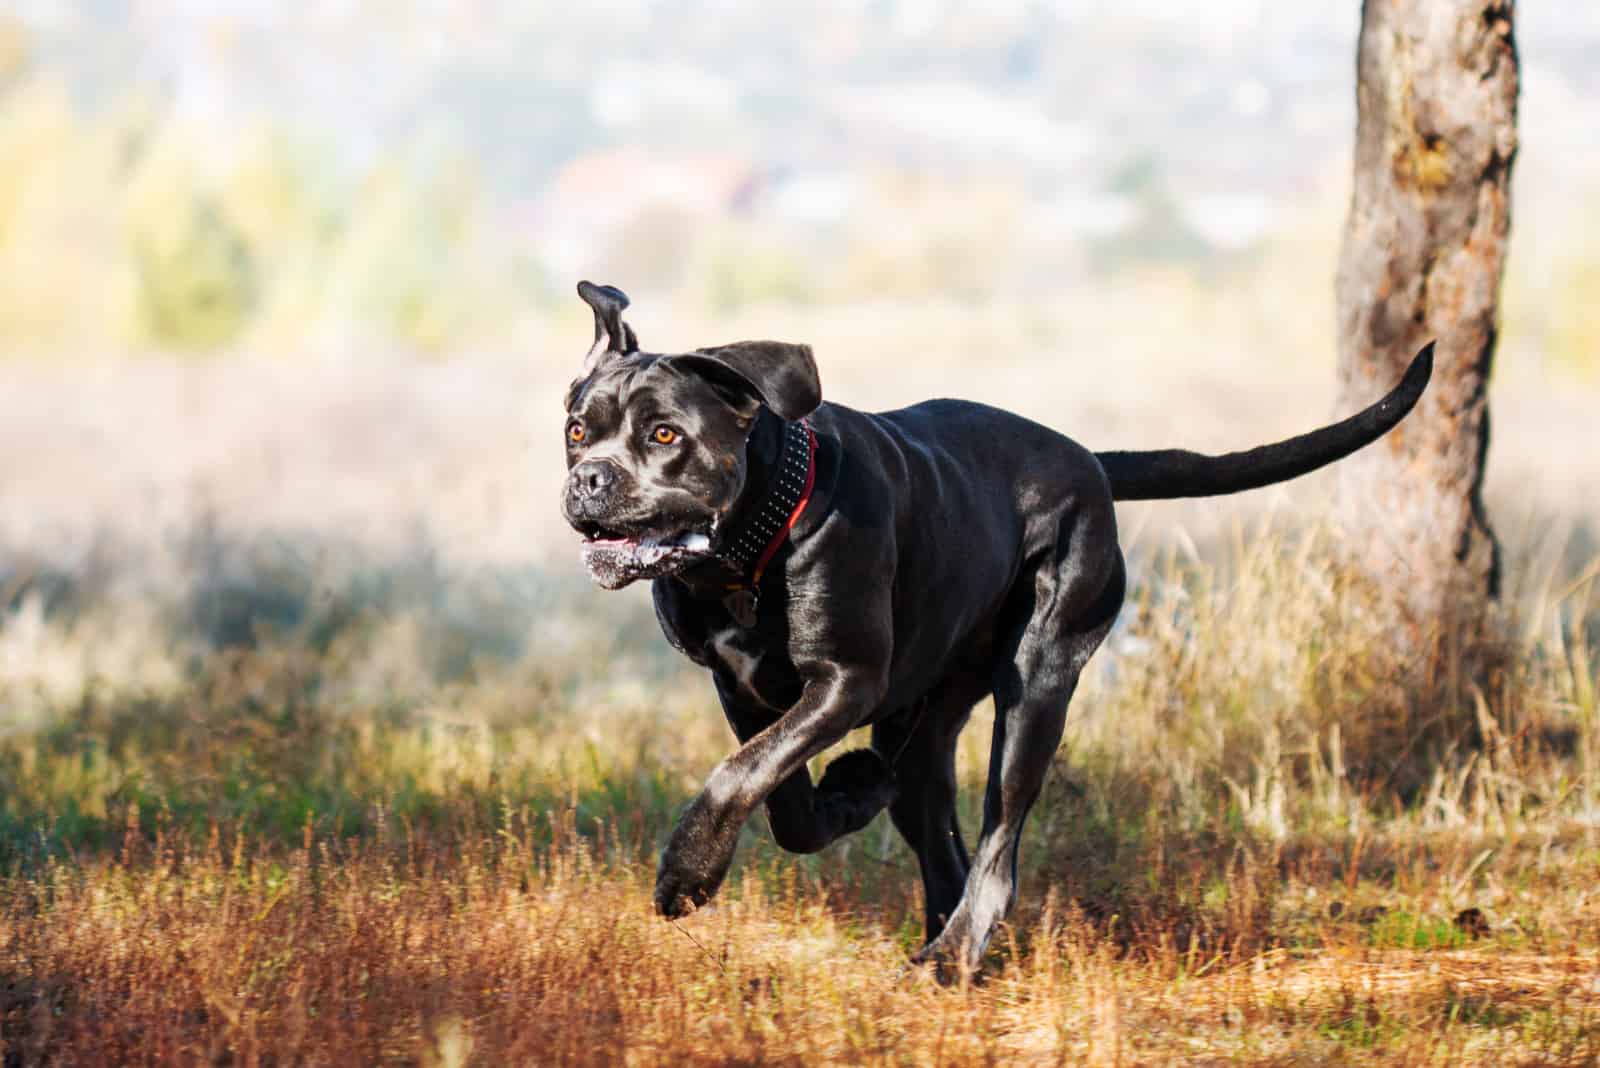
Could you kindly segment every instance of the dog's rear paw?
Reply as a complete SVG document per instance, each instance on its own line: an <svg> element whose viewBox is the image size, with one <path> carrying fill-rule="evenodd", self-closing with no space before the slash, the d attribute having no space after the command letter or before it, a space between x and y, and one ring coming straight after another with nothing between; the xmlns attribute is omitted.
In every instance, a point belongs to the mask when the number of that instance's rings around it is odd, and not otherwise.
<svg viewBox="0 0 1600 1068"><path fill-rule="evenodd" d="M925 957L919 953L900 966L895 975L896 979L903 983L932 983L942 987L950 987L960 984L961 972L955 964L940 956Z"/></svg>
<svg viewBox="0 0 1600 1068"><path fill-rule="evenodd" d="M874 750L859 749L847 752L829 764L816 788L816 802L819 810L826 810L838 824L837 833L849 833L862 827L894 800L897 794L896 780L892 770Z"/></svg>
<svg viewBox="0 0 1600 1068"><path fill-rule="evenodd" d="M901 970L902 977L926 977L945 987L966 983L980 986L985 980L979 960L968 959L968 955L945 943L943 939L937 939L922 947Z"/></svg>
<svg viewBox="0 0 1600 1068"><path fill-rule="evenodd" d="M893 771L875 750L864 748L850 751L840 756L828 765L817 787L819 793L847 795L860 803L876 803L876 807L881 808L892 802L897 792L896 781Z"/></svg>

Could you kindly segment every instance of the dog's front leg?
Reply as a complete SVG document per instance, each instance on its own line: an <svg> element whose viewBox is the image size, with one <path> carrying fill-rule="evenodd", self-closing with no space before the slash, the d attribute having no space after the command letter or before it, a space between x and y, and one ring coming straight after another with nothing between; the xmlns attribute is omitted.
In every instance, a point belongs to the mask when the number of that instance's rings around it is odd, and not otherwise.
<svg viewBox="0 0 1600 1068"><path fill-rule="evenodd" d="M661 857L654 896L655 908L663 915L675 918L708 901L720 886L730 866L740 830L747 818L788 778L803 769L808 760L844 737L866 713L878 706L887 687L881 669L823 663L802 672L806 682L800 700L774 723L754 736L712 772L703 791L684 809Z"/></svg>

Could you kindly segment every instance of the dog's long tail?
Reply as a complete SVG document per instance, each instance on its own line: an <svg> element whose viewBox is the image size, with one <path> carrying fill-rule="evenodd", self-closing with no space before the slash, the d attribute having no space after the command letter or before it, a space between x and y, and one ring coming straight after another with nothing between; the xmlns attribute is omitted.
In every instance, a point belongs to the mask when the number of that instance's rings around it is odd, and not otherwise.
<svg viewBox="0 0 1600 1068"><path fill-rule="evenodd" d="M1097 453L1116 500L1168 499L1229 494L1290 480L1347 456L1382 436L1399 422L1414 406L1431 377L1434 346L1430 341L1413 360L1399 384L1382 399L1345 420L1287 440L1221 456L1210 456L1183 450L1117 451Z"/></svg>

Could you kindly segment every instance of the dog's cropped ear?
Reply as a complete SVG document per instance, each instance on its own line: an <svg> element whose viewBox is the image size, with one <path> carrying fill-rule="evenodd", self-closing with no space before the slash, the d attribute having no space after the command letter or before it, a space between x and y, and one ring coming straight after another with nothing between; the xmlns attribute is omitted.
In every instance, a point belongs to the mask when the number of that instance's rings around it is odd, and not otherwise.
<svg viewBox="0 0 1600 1068"><path fill-rule="evenodd" d="M578 282L577 293L592 309L595 322L595 333L593 345L585 357L579 378L589 375L609 355L624 355L638 350L638 343L634 332L622 319L622 312L629 306L630 300L621 290L609 285L597 285L586 280Z"/></svg>
<svg viewBox="0 0 1600 1068"><path fill-rule="evenodd" d="M772 341L747 341L703 349L670 358L673 364L702 375L720 386L744 393L765 404L785 420L796 420L810 414L822 401L819 373L810 346Z"/></svg>

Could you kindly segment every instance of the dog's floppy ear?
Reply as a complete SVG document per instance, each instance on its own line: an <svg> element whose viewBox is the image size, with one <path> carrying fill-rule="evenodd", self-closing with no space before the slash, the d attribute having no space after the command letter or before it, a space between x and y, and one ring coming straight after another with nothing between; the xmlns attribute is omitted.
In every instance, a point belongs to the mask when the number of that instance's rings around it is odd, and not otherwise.
<svg viewBox="0 0 1600 1068"><path fill-rule="evenodd" d="M822 401L819 374L810 346L772 341L746 341L703 349L670 358L672 363L705 376L717 384L746 393L765 404L785 420L798 420L814 411Z"/></svg>
<svg viewBox="0 0 1600 1068"><path fill-rule="evenodd" d="M634 332L622 319L622 312L630 304L629 298L618 288L608 285L600 285L584 280L577 284L577 293L592 309L595 321L595 336L593 345L585 357L579 378L589 375L608 355L625 355L638 350L639 346Z"/></svg>

